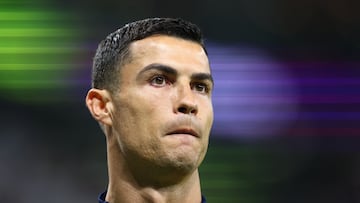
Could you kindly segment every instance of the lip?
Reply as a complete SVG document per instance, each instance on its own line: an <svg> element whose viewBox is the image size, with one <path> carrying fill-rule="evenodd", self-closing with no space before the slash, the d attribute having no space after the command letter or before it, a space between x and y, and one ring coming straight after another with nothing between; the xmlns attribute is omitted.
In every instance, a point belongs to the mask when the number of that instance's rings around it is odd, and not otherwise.
<svg viewBox="0 0 360 203"><path fill-rule="evenodd" d="M199 138L199 135L195 130L187 128L180 128L182 129L177 129L173 131L172 131L166 135L169 135L184 134L186 135L186 134L189 135Z"/></svg>

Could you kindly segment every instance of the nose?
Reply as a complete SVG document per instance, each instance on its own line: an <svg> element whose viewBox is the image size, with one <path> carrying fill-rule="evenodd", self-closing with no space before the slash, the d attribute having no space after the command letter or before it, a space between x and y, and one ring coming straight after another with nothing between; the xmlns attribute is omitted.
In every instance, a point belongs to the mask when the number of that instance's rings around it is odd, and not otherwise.
<svg viewBox="0 0 360 203"><path fill-rule="evenodd" d="M183 105L178 107L177 112L185 114L196 115L198 111L197 106L198 105L183 104Z"/></svg>
<svg viewBox="0 0 360 203"><path fill-rule="evenodd" d="M198 107L194 93L190 87L187 88L180 88L178 92L176 104L176 113L179 113L193 115L197 115L198 111Z"/></svg>

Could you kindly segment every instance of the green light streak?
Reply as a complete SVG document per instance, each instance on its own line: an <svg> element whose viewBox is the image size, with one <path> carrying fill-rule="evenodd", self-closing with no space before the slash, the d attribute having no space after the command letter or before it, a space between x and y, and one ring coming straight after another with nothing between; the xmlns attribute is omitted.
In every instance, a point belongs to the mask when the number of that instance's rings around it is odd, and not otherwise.
<svg viewBox="0 0 360 203"><path fill-rule="evenodd" d="M70 53L76 51L75 48L69 47L0 47L0 54L55 54Z"/></svg>
<svg viewBox="0 0 360 203"><path fill-rule="evenodd" d="M82 50L74 43L79 34L71 25L71 18L69 14L64 14L62 11L40 6L42 0L35 0L30 3L26 4L10 1L6 3L0 1L0 95L7 99L12 98L15 100L24 102L33 101L48 101L53 100L57 96L59 92L71 87L71 83L69 77L76 67L75 58L75 54Z"/></svg>
<svg viewBox="0 0 360 203"><path fill-rule="evenodd" d="M55 37L69 37L72 35L70 31L60 28L13 28L9 29L5 28L0 28L0 37L50 37L48 36Z"/></svg>
<svg viewBox="0 0 360 203"><path fill-rule="evenodd" d="M35 70L49 70L56 71L63 70L65 66L66 67L71 67L72 64L0 64L0 74L2 70L3 71L16 71ZM2 74L4 74L3 72Z"/></svg>
<svg viewBox="0 0 360 203"><path fill-rule="evenodd" d="M52 12L47 12L39 10L30 11L28 10L12 10L8 9L10 10L2 10L0 13L0 21L35 21L39 20L43 21L45 19L50 20L54 20L61 19L61 17L57 15Z"/></svg>

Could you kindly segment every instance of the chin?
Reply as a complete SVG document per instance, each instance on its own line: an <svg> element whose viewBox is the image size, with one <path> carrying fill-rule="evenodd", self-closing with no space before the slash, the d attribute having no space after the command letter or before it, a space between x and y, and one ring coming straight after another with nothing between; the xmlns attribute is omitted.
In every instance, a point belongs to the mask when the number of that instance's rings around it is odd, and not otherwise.
<svg viewBox="0 0 360 203"><path fill-rule="evenodd" d="M175 171L181 172L188 173L193 171L198 168L202 160L199 155L195 156L190 154L188 154L185 156L182 154L181 156L177 156L172 158L168 160L168 166L174 168L171 170L177 170Z"/></svg>

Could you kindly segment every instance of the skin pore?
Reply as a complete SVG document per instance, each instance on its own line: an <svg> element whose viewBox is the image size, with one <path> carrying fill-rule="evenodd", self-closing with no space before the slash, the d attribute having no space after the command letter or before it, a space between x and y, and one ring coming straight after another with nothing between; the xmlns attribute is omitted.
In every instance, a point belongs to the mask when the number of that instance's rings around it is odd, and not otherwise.
<svg viewBox="0 0 360 203"><path fill-rule="evenodd" d="M89 109L95 119L103 125L107 140L107 146L109 173L109 185L106 200L112 203L123 202L171 202L176 203L201 202L201 195L198 168L203 160L207 150L209 136L213 120L213 112L211 96L213 85L208 59L206 54L201 46L195 42L165 35L155 35L131 43L130 48L131 60L121 67L118 91L112 94L106 90L92 89L88 93L86 101Z"/></svg>

